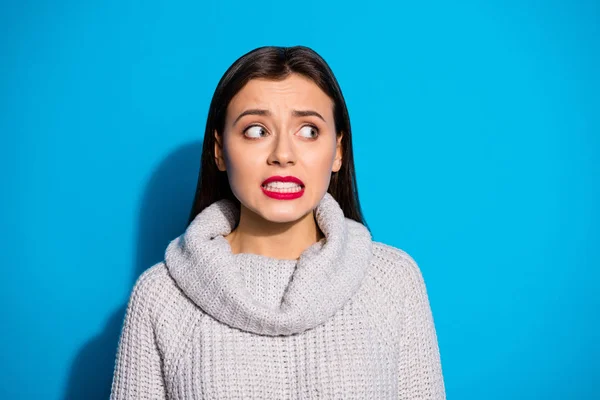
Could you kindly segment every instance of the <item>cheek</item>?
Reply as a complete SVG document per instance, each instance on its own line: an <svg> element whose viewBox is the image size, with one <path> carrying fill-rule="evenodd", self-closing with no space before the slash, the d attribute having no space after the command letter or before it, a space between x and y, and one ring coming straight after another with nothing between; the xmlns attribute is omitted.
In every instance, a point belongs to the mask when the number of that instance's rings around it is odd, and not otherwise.
<svg viewBox="0 0 600 400"><path fill-rule="evenodd" d="M243 181L251 177L259 170L257 167L260 163L261 158L257 151L259 149L253 149L254 156L250 156L247 146L244 146L240 143L235 142L231 143L225 143L224 153L227 170L230 180L237 181Z"/></svg>
<svg viewBox="0 0 600 400"><path fill-rule="evenodd" d="M333 164L335 153L332 149L326 148L320 148L318 149L313 149L312 151L306 152L304 159L304 163L311 173L310 174L312 178L321 177L328 180L331 173L331 169Z"/></svg>

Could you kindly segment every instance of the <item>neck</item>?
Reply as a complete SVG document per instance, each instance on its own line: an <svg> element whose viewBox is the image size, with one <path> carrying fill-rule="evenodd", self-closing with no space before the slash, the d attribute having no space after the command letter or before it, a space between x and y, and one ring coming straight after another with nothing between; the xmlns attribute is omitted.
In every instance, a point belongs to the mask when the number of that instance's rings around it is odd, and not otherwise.
<svg viewBox="0 0 600 400"><path fill-rule="evenodd" d="M315 220L313 211L296 221L281 223L266 220L260 216L241 205L239 225L226 237L234 254L243 253L251 253L279 259L298 259L304 250L324 237Z"/></svg>

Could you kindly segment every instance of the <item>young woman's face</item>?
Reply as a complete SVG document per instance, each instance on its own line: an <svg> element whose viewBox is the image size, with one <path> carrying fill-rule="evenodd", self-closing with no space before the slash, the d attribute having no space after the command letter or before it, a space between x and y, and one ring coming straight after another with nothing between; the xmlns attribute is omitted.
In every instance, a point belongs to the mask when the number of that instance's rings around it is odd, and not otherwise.
<svg viewBox="0 0 600 400"><path fill-rule="evenodd" d="M280 81L257 79L250 80L233 98L228 106L223 135L216 134L215 152L217 165L221 171L227 171L229 183L233 193L242 205L267 220L275 222L290 222L302 218L314 209L327 191L332 173L341 168L341 135L336 136L333 114L333 102L313 81L298 74L293 74ZM296 183L277 183L278 178L266 187L263 183L273 176L298 178L302 183L299 187Z"/></svg>

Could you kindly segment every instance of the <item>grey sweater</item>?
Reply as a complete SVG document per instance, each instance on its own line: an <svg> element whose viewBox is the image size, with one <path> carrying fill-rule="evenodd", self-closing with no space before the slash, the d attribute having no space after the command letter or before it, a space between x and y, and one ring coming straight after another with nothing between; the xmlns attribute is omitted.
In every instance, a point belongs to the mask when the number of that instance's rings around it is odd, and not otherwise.
<svg viewBox="0 0 600 400"><path fill-rule="evenodd" d="M139 277L132 290L119 343L110 399L446 399L437 338L426 289L420 270L412 257L400 249L374 241L365 226L344 216L339 204L327 192L315 210L315 219L326 237L305 250L298 260L287 260L247 253L233 254L225 236L234 229L240 212L232 202L221 200L204 209L180 236L172 241L166 249L164 261L152 266Z"/></svg>

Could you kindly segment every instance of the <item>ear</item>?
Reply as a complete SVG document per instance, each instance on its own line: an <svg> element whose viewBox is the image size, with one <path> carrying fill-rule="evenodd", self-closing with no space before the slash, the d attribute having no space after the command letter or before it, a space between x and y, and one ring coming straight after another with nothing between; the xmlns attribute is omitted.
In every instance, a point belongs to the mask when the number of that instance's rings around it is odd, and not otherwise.
<svg viewBox="0 0 600 400"><path fill-rule="evenodd" d="M342 163L342 144L343 132L342 132L337 136L336 147L336 152L334 161L332 169L332 172L337 172L341 169Z"/></svg>
<svg viewBox="0 0 600 400"><path fill-rule="evenodd" d="M222 136L218 134L217 130L214 131L215 144L214 148L215 160L217 167L220 171L226 171L226 166L223 154L223 151Z"/></svg>

